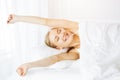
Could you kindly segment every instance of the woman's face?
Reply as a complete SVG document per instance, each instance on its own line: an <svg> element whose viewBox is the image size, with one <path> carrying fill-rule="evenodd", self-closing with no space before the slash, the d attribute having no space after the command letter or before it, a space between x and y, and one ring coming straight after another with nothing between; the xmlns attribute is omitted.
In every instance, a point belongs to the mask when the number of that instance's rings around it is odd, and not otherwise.
<svg viewBox="0 0 120 80"><path fill-rule="evenodd" d="M49 34L49 38L51 43L55 45L59 48L63 48L68 47L71 42L72 42L73 38L73 33L70 32L70 31L63 28L55 28L51 30Z"/></svg>

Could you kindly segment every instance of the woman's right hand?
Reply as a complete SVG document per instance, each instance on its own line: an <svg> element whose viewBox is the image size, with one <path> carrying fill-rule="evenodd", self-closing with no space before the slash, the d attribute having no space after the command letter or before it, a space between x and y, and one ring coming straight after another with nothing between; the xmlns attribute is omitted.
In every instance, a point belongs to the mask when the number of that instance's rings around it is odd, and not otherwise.
<svg viewBox="0 0 120 80"><path fill-rule="evenodd" d="M25 76L29 68L29 64L23 64L19 66L16 71L20 76Z"/></svg>
<svg viewBox="0 0 120 80"><path fill-rule="evenodd" d="M18 16L13 14L10 14L7 21L7 24L12 24L16 22L18 18Z"/></svg>

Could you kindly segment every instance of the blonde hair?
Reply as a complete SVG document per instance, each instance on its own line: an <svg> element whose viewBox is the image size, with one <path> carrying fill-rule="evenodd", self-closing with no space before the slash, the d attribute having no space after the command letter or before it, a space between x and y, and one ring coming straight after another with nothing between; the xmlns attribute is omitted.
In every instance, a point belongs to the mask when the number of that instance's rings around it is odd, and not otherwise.
<svg viewBox="0 0 120 80"><path fill-rule="evenodd" d="M50 42L49 35L50 32L49 31L46 35L45 40L45 44L50 47L55 48L56 48L56 46Z"/></svg>

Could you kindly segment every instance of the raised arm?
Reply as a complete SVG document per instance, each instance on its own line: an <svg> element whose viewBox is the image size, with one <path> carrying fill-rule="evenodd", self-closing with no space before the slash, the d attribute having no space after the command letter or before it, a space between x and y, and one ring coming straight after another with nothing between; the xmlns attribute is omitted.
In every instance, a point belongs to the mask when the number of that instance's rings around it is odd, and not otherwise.
<svg viewBox="0 0 120 80"><path fill-rule="evenodd" d="M51 65L57 62L64 60L75 60L79 59L79 55L76 49L71 50L69 53L63 53L56 55L51 56L40 60L28 63L26 63L20 66L17 70L17 71L20 76L24 76L27 72L28 69L35 67L46 67Z"/></svg>
<svg viewBox="0 0 120 80"><path fill-rule="evenodd" d="M10 23L23 22L31 23L35 24L46 25L47 18L43 18L34 16L25 16L15 15L11 14L11 16L10 14L7 21L8 25Z"/></svg>
<svg viewBox="0 0 120 80"><path fill-rule="evenodd" d="M47 26L56 27L61 27L69 29L74 32L76 32L77 31L79 27L78 22L70 21L71 20L59 19L49 19L48 17L46 24Z"/></svg>
<svg viewBox="0 0 120 80"><path fill-rule="evenodd" d="M8 23L22 22L26 22L30 23L43 25L51 27L61 27L70 29L74 31L78 30L78 23L73 21L62 19L51 19L53 18L49 19L51 18L47 18L32 16L26 16L14 15L10 15L7 22Z"/></svg>

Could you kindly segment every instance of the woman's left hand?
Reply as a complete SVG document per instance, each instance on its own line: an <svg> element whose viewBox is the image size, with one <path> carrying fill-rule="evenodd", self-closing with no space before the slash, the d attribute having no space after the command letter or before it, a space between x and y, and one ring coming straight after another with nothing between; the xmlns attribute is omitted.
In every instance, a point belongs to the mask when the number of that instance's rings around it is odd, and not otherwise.
<svg viewBox="0 0 120 80"><path fill-rule="evenodd" d="M19 66L16 71L20 76L25 76L26 75L29 68L29 64L23 64Z"/></svg>

